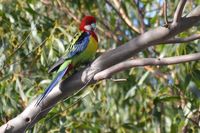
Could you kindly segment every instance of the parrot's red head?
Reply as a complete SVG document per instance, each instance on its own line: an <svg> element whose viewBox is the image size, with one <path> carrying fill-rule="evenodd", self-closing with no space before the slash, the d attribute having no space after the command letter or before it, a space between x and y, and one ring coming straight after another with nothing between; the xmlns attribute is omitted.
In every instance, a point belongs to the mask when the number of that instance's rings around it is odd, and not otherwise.
<svg viewBox="0 0 200 133"><path fill-rule="evenodd" d="M96 28L96 19L92 16L85 16L82 20L80 26L80 30L82 31L86 31L91 32L95 30Z"/></svg>
<svg viewBox="0 0 200 133"><path fill-rule="evenodd" d="M81 31L90 32L95 39L98 40L96 34L94 32L96 28L96 21L95 17L91 16L85 16L82 20L80 25L80 29Z"/></svg>

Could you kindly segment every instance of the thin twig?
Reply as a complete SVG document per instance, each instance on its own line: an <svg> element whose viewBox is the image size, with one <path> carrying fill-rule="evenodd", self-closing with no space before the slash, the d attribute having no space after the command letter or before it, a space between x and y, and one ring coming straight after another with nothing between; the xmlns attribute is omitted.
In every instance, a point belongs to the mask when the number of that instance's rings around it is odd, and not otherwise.
<svg viewBox="0 0 200 133"><path fill-rule="evenodd" d="M110 78L111 81L116 82L123 82L128 80L124 78L122 79L123 78L118 79Z"/></svg>
<svg viewBox="0 0 200 133"><path fill-rule="evenodd" d="M121 7L119 1L115 0L113 0L113 1L115 5L115 6L108 0L106 0L106 3L112 7L121 18L132 30L139 34L140 34L140 31L137 27L133 26L133 25L131 21L128 17L125 12Z"/></svg>
<svg viewBox="0 0 200 133"><path fill-rule="evenodd" d="M163 44L172 43L183 43L193 41L199 39L200 39L200 34L194 34L190 36L185 38L171 38L167 40L162 42Z"/></svg>
<svg viewBox="0 0 200 133"><path fill-rule="evenodd" d="M164 17L165 25L168 26L168 22L167 9L167 0L164 0L163 11L164 9Z"/></svg>
<svg viewBox="0 0 200 133"><path fill-rule="evenodd" d="M182 13L187 0L180 0L180 1L177 7L174 15L173 24L174 24L180 21L181 17L182 17Z"/></svg>
<svg viewBox="0 0 200 133"><path fill-rule="evenodd" d="M19 52L19 50L23 45L24 43L25 45L25 41L30 37L31 33L31 31L30 31L24 40L21 42L19 46L17 46L17 47L11 54L8 58L9 60L18 50Z"/></svg>
<svg viewBox="0 0 200 133"><path fill-rule="evenodd" d="M135 0L133 0L134 5L135 5L138 17L141 27L140 30L141 28L141 33L144 33L146 31L146 27L144 21L144 16L142 11L144 10L140 9L139 4L140 1L135 2L137 1Z"/></svg>

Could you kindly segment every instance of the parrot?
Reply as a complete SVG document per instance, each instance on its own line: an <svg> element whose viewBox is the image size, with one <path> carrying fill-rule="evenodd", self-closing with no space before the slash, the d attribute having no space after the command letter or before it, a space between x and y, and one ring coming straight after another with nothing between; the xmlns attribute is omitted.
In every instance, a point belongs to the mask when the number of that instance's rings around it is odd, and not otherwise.
<svg viewBox="0 0 200 133"><path fill-rule="evenodd" d="M48 72L50 73L56 71L56 75L52 81L41 96L40 96L36 102L36 106L38 106L46 97L52 90L63 78L68 72L74 68L79 65L87 62L91 60L95 55L98 48L98 38L95 32L96 26L96 20L94 16L85 16L82 20L79 27L79 30L75 35L69 44L66 51L68 51L51 67L50 68Z"/></svg>

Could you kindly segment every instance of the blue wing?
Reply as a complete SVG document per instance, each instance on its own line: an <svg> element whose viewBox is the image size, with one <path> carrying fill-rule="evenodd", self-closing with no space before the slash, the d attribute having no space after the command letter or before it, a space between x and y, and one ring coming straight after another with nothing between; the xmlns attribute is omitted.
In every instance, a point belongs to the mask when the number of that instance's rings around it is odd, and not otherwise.
<svg viewBox="0 0 200 133"><path fill-rule="evenodd" d="M74 44L73 46L73 39L71 43L72 44L68 47L68 51L69 51L66 55L62 57L50 68L48 72L52 72L58 69L61 64L66 60L71 58L77 55L86 49L87 46L89 42L90 33L86 32L82 32L78 39L74 38L77 40Z"/></svg>

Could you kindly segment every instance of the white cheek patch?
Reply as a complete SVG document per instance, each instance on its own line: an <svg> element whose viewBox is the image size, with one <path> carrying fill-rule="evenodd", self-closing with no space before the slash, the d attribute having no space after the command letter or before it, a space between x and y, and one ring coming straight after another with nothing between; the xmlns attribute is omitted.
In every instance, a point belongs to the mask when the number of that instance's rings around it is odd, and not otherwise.
<svg viewBox="0 0 200 133"><path fill-rule="evenodd" d="M91 25L85 25L84 28L86 30L91 31L92 28Z"/></svg>

